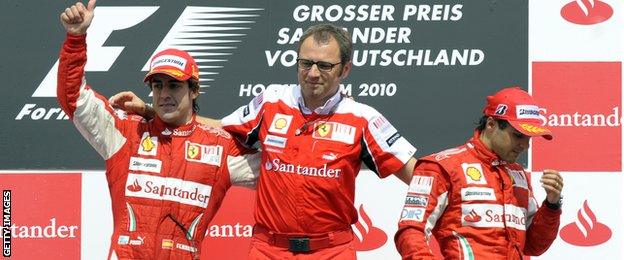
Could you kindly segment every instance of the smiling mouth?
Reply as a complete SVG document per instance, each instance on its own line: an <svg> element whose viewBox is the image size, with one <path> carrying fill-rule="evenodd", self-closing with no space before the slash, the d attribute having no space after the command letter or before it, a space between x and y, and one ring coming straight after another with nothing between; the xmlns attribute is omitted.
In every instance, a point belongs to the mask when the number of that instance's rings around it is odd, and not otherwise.
<svg viewBox="0 0 624 260"><path fill-rule="evenodd" d="M317 81L304 81L308 84L313 85L318 85L323 84L323 82Z"/></svg>
<svg viewBox="0 0 624 260"><path fill-rule="evenodd" d="M159 104L159 107L164 108L173 108L177 105L168 103L166 104Z"/></svg>

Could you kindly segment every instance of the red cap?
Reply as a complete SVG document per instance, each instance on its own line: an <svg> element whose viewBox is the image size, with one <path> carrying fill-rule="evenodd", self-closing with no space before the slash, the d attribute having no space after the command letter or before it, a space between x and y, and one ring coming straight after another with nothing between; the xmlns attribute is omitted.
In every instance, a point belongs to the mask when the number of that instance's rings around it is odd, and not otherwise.
<svg viewBox="0 0 624 260"><path fill-rule="evenodd" d="M146 75L143 82L147 82L154 74L166 74L178 80L183 81L193 78L195 80L199 81L199 72L198 67L194 59L187 52L177 49L166 49L156 54L152 59L150 63L150 70Z"/></svg>
<svg viewBox="0 0 624 260"><path fill-rule="evenodd" d="M487 97L487 103L483 111L485 115L498 119L502 119L507 121L518 131L528 136L542 136L549 141L553 138L552 132L548 129L542 126L542 121L540 115L540 108L534 100L529 94L518 87L511 87L500 90L493 95Z"/></svg>

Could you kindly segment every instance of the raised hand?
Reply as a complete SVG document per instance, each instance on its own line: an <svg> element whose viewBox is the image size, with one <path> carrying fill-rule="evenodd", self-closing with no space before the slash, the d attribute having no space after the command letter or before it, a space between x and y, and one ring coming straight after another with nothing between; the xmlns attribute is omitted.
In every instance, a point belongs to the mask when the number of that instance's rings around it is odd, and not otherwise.
<svg viewBox="0 0 624 260"><path fill-rule="evenodd" d="M561 196L561 192L563 188L563 180L561 176L558 171L554 170L544 170L540 181L547 194L546 199L552 204L557 204Z"/></svg>
<svg viewBox="0 0 624 260"><path fill-rule="evenodd" d="M145 102L138 97L137 95L130 91L125 91L116 94L109 98L109 102L114 108L118 108L123 110L129 113L136 114L140 115L147 118L153 118L155 113L151 107L147 106Z"/></svg>
<svg viewBox="0 0 624 260"><path fill-rule="evenodd" d="M60 14L60 19L62 24L66 30L68 34L79 35L86 34L86 32L91 23L94 16L94 11L96 0L89 0L87 7L84 6L81 2L77 2L77 3L65 9L65 11Z"/></svg>

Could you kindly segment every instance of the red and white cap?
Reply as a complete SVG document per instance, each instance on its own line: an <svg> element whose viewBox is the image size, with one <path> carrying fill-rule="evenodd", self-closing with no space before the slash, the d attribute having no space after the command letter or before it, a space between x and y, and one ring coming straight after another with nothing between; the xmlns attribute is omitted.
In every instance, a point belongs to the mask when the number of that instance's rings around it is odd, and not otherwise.
<svg viewBox="0 0 624 260"><path fill-rule="evenodd" d="M143 80L146 82L155 74L166 74L178 80L183 81L187 80L191 78L199 82L199 72L198 67L194 59L185 51L171 48L162 51L156 54L152 59L150 63L150 69Z"/></svg>
<svg viewBox="0 0 624 260"><path fill-rule="evenodd" d="M552 132L543 126L540 114L540 108L531 96L527 92L515 86L503 89L492 95L487 97L487 103L482 112L486 115L498 119L502 119L507 121L518 131L528 136L541 136L548 140L553 138Z"/></svg>

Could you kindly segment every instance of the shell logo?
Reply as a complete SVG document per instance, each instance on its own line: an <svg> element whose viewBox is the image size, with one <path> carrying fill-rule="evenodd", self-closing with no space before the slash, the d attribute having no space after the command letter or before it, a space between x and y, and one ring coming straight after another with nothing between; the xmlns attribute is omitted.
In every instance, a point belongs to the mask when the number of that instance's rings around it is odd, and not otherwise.
<svg viewBox="0 0 624 260"><path fill-rule="evenodd" d="M525 130L532 133L538 133L536 134L548 132L548 130L544 128L539 127L537 126L524 123L521 123L520 126L521 127Z"/></svg>
<svg viewBox="0 0 624 260"><path fill-rule="evenodd" d="M470 177L473 181L478 181L481 179L482 175L481 171L478 169L474 167L468 167L466 170L466 175Z"/></svg>
<svg viewBox="0 0 624 260"><path fill-rule="evenodd" d="M287 126L287 120L284 118L280 118L276 120L274 125L276 129L280 130Z"/></svg>
<svg viewBox="0 0 624 260"><path fill-rule="evenodd" d="M149 152L155 147L155 146L152 140L148 134L141 142L141 145L144 151Z"/></svg>

